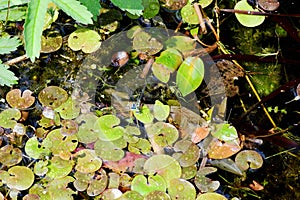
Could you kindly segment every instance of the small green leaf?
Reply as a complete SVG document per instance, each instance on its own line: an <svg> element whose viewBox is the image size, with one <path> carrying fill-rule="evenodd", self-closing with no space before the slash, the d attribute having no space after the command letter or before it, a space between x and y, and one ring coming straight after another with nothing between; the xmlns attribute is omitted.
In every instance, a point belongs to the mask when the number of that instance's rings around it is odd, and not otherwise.
<svg viewBox="0 0 300 200"><path fill-rule="evenodd" d="M157 120L161 121L166 120L167 116L168 117L170 113L170 107L169 105L165 105L158 100L156 100L154 106L153 110L154 116Z"/></svg>
<svg viewBox="0 0 300 200"><path fill-rule="evenodd" d="M9 13L7 9L0 10L0 19L1 21L5 21L7 19L9 21L20 21L24 19L25 19L26 15L27 7L25 6L20 6L16 7L12 7L9 9ZM8 17L7 15L8 12Z"/></svg>
<svg viewBox="0 0 300 200"><path fill-rule="evenodd" d="M94 52L99 48L101 44L100 40L101 38L99 34L95 31L88 29L84 29L80 28L82 29L78 29L72 33L71 34L68 39L68 45L72 50L76 51L81 50L85 53L90 53Z"/></svg>
<svg viewBox="0 0 300 200"><path fill-rule="evenodd" d="M35 58L39 57L40 53L41 45L41 39L43 28L45 15L46 15L48 4L51 0L37 0L33 1L30 1L29 5L28 6L28 12L25 20L24 31L25 44L26 54L30 59L33 63L35 60Z"/></svg>
<svg viewBox="0 0 300 200"><path fill-rule="evenodd" d="M23 166L14 166L8 170L8 172L11 176L7 179L7 186L12 189L21 190L25 190L27 189L33 184L34 180L34 174L30 168Z"/></svg>
<svg viewBox="0 0 300 200"><path fill-rule="evenodd" d="M89 11L93 14L93 19L96 21L97 20L97 16L99 16L101 7L99 0L78 0L85 6L86 6Z"/></svg>
<svg viewBox="0 0 300 200"><path fill-rule="evenodd" d="M264 22L265 18L265 16L253 15L243 14L235 13L235 15L237 19L243 26L250 27L254 27L258 26ZM253 9L251 5L248 4L247 0L242 0L238 2L237 3L234 8L236 10L253 11L258 11L260 10L254 9Z"/></svg>
<svg viewBox="0 0 300 200"><path fill-rule="evenodd" d="M138 192L144 196L153 191L157 191L155 190L162 191L166 191L166 183L163 177L159 175L151 175L146 178L145 176L141 175L136 175L132 181L131 189Z"/></svg>
<svg viewBox="0 0 300 200"><path fill-rule="evenodd" d="M120 119L114 115L105 115L97 119L94 126L97 130L98 138L102 140L103 141L113 141L119 139L124 135L125 131L126 130L122 127L120 126L116 126L120 124Z"/></svg>
<svg viewBox="0 0 300 200"><path fill-rule="evenodd" d="M170 188L168 188L168 192L172 200L173 199L189 199L194 200L196 197L196 190L192 183L189 182L183 179L179 179L172 179L170 182Z"/></svg>
<svg viewBox="0 0 300 200"><path fill-rule="evenodd" d="M206 200L210 199L217 200L227 200L227 198L217 193L209 192L207 193L201 194L195 199L198 200Z"/></svg>
<svg viewBox="0 0 300 200"><path fill-rule="evenodd" d="M238 136L237 132L235 128L229 124L217 124L216 127L217 130L216 131L212 131L212 135L220 140L224 141L228 141L233 140L238 138Z"/></svg>
<svg viewBox="0 0 300 200"><path fill-rule="evenodd" d="M21 113L18 109L10 108L5 110L0 113L0 126L2 126L4 128L9 128L13 129L16 124L17 124L17 119L18 121L21 117Z"/></svg>
<svg viewBox="0 0 300 200"><path fill-rule="evenodd" d="M177 85L183 96L185 96L196 90L200 85L203 79L204 75L204 66L203 62L200 58L196 57L189 57L184 60L184 61L180 66L176 77L176 81Z"/></svg>
<svg viewBox="0 0 300 200"><path fill-rule="evenodd" d="M137 119L143 123L150 123L152 122L154 118L149 108L145 105L141 108L140 112L134 111L134 115Z"/></svg>
<svg viewBox="0 0 300 200"><path fill-rule="evenodd" d="M86 9L88 8L80 4L80 2L76 0L53 0L54 3L67 14L80 23L85 24L91 24L93 23L91 18L93 16L91 12Z"/></svg>
<svg viewBox="0 0 300 200"><path fill-rule="evenodd" d="M190 24L199 24L199 22L198 17L193 5L189 4L186 5L182 8L180 12L182 17L183 21Z"/></svg>
<svg viewBox="0 0 300 200"><path fill-rule="evenodd" d="M12 71L8 70L9 67L0 63L0 85L3 86L5 85L10 87L11 86L18 83L17 81L18 79Z"/></svg>
<svg viewBox="0 0 300 200"><path fill-rule="evenodd" d="M31 0L10 0L9 6L12 7L12 6L16 6L26 4ZM7 8L8 8L8 0L0 0L0 9Z"/></svg>
<svg viewBox="0 0 300 200"><path fill-rule="evenodd" d="M126 11L127 11L133 15L142 15L142 12L144 8L142 4L142 0L126 0L128 1L120 0L111 0L112 3L116 6L120 8L121 10Z"/></svg>
<svg viewBox="0 0 300 200"><path fill-rule="evenodd" d="M8 36L8 38L6 35L5 37L1 37L0 40L0 54L6 54L16 50L18 46L22 45L21 44L20 40L16 37L12 37L12 38Z"/></svg>
<svg viewBox="0 0 300 200"><path fill-rule="evenodd" d="M158 1L159 0L143 0L142 3L142 4L144 8L143 14L144 18L149 19L157 15L160 9L160 5Z"/></svg>

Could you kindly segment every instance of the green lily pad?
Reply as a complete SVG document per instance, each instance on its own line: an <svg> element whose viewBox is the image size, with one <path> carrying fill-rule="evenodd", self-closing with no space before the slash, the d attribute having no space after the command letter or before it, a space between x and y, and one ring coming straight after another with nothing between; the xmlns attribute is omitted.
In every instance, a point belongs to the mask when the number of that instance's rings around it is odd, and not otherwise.
<svg viewBox="0 0 300 200"><path fill-rule="evenodd" d="M135 111L133 112L135 117L140 121L143 123L147 124L152 122L154 118L149 108L145 105L140 109L140 111L139 112Z"/></svg>
<svg viewBox="0 0 300 200"><path fill-rule="evenodd" d="M159 0L143 0L142 2L143 8L144 6L143 14L144 18L149 19L150 19L158 14L160 9L160 5L158 1Z"/></svg>
<svg viewBox="0 0 300 200"><path fill-rule="evenodd" d="M52 33L45 37L46 36L42 36L41 41L41 53L51 53L56 51L60 49L62 45L63 40L62 36L58 33Z"/></svg>
<svg viewBox="0 0 300 200"><path fill-rule="evenodd" d="M9 167L18 164L22 159L22 152L19 148L15 148L11 145L7 145L2 147L1 146L0 153L0 163L2 163L2 165Z"/></svg>
<svg viewBox="0 0 300 200"><path fill-rule="evenodd" d="M196 190L194 186L189 182L183 179L179 179L172 179L170 182L170 187L168 188L168 192L172 200L173 199L187 199L194 200L196 197Z"/></svg>
<svg viewBox="0 0 300 200"><path fill-rule="evenodd" d="M125 152L121 149L127 146L126 142L122 139L113 141L107 141L97 140L94 146L95 151L99 157L103 159L104 160L113 161L117 161L123 158L125 154Z"/></svg>
<svg viewBox="0 0 300 200"><path fill-rule="evenodd" d="M146 178L145 176L141 175L136 175L132 181L131 189L138 192L142 195L144 196L151 192L156 190L165 192L166 190L166 183L163 177L159 175L151 175Z"/></svg>
<svg viewBox="0 0 300 200"><path fill-rule="evenodd" d="M153 112L154 116L158 121L162 121L166 120L170 113L170 107L169 105L165 105L158 100L156 100L153 108Z"/></svg>
<svg viewBox="0 0 300 200"><path fill-rule="evenodd" d="M144 197L144 200L158 200L156 199L163 200L171 200L171 198L166 192L160 191L153 191L149 193Z"/></svg>
<svg viewBox="0 0 300 200"><path fill-rule="evenodd" d="M186 140L181 140L177 142L176 142L174 146L174 150L177 152L172 155L176 160L178 160L180 164L182 167L186 167L194 165L198 160L200 156L200 151L199 147L190 141Z"/></svg>
<svg viewBox="0 0 300 200"><path fill-rule="evenodd" d="M109 183L107 187L108 188L118 188L120 184L120 178L119 174L111 172L111 173L108 174L109 179Z"/></svg>
<svg viewBox="0 0 300 200"><path fill-rule="evenodd" d="M54 110L58 112L59 112L60 116L64 119L73 119L79 116L80 110L80 108L78 104L75 100L70 97L69 97L67 101L66 101Z"/></svg>
<svg viewBox="0 0 300 200"><path fill-rule="evenodd" d="M150 34L143 31L139 31L134 35L133 44L133 49L140 53L145 53L149 55L153 55L157 53L161 50L163 49L163 44L160 43L156 38L151 36Z"/></svg>
<svg viewBox="0 0 300 200"><path fill-rule="evenodd" d="M204 66L203 62L200 58L196 57L187 57L180 66L176 77L176 83L179 89L183 96L185 96L189 94L198 88L202 82L204 77Z"/></svg>
<svg viewBox="0 0 300 200"><path fill-rule="evenodd" d="M70 188L68 188L68 185L75 180L74 179L74 178L70 176L64 176L66 177L59 178L53 179L55 180L50 181L47 187L50 194L50 198L47 199L60 199L69 200L73 200L73 196L71 196L77 193Z"/></svg>
<svg viewBox="0 0 300 200"><path fill-rule="evenodd" d="M123 194L122 195L122 196L116 200L133 200L131 199L138 200L142 200L144 199L142 195L135 191L127 191Z"/></svg>
<svg viewBox="0 0 300 200"><path fill-rule="evenodd" d="M133 153L139 154L141 153L145 154L150 153L151 149L151 145L149 141L145 139L141 138L139 138L137 142L133 143L129 143L128 148L129 151Z"/></svg>
<svg viewBox="0 0 300 200"><path fill-rule="evenodd" d="M44 157L48 155L50 155L51 152L50 149L46 148L46 147L41 145L39 141L38 141L36 137L31 137L33 138L29 138L29 139L26 143L25 147L25 151L28 156L35 159L39 159Z"/></svg>
<svg viewBox="0 0 300 200"><path fill-rule="evenodd" d="M200 168L196 175L194 180L195 184L200 191L203 192L210 192L214 191L218 189L220 185L220 182L218 181L214 181L209 178L206 177L206 175L208 175L217 171L217 169L213 167L205 167L201 169Z"/></svg>
<svg viewBox="0 0 300 200"><path fill-rule="evenodd" d="M119 139L124 135L125 131L126 130L122 127L120 126L116 126L120 124L120 119L114 115L104 115L97 119L94 126L97 131L98 138L102 140L103 141L113 141Z"/></svg>
<svg viewBox="0 0 300 200"><path fill-rule="evenodd" d="M88 144L94 142L98 139L97 129L95 129L94 125L96 121L99 118L94 115L94 114L89 113L87 114L83 114L76 118L76 120L75 120L79 126L79 129L76 135L78 138L79 142L81 142L85 144Z"/></svg>
<svg viewBox="0 0 300 200"><path fill-rule="evenodd" d="M194 178L197 173L197 167L196 165L192 165L187 167L182 167L182 173L181 178L184 178L182 179L188 180Z"/></svg>
<svg viewBox="0 0 300 200"><path fill-rule="evenodd" d="M155 155L151 157L147 160L146 161L144 165L144 172L149 175L157 174L163 177L165 180L167 184L167 185L169 189L170 183L170 181L175 178L180 178L181 176L181 169L180 165L177 160L168 155L160 154L162 155Z"/></svg>
<svg viewBox="0 0 300 200"><path fill-rule="evenodd" d="M64 159L69 159L71 155L70 151L74 151L77 146L78 142L76 135L67 136L63 136L61 133L60 129L55 129L49 133L42 143L42 146L51 150L52 154L55 155L59 156Z"/></svg>
<svg viewBox="0 0 300 200"><path fill-rule="evenodd" d="M9 128L13 129L17 123L17 119L18 121L21 117L21 113L18 109L12 108L4 110L0 114L0 126L2 126L4 128Z"/></svg>
<svg viewBox="0 0 300 200"><path fill-rule="evenodd" d="M212 131L211 133L212 135L220 140L224 141L228 141L233 140L238 138L238 136L237 132L235 128L229 124L216 124L215 127L216 127L216 131Z"/></svg>
<svg viewBox="0 0 300 200"><path fill-rule="evenodd" d="M33 184L34 180L34 174L31 170L30 168L23 166L14 166L7 170L10 175L7 179L6 182L7 186L12 189L21 190L25 190L29 188Z"/></svg>
<svg viewBox="0 0 300 200"><path fill-rule="evenodd" d="M73 120L62 120L61 125L62 125L61 130L61 134L65 136L68 136L76 134L78 131L78 124Z"/></svg>
<svg viewBox="0 0 300 200"><path fill-rule="evenodd" d="M6 99L9 105L14 108L21 109L25 109L31 106L35 101L35 97L32 96L32 92L29 90L24 90L21 96L21 90L19 89L14 89L10 91L6 94Z"/></svg>
<svg viewBox="0 0 300 200"><path fill-rule="evenodd" d="M189 4L186 5L182 8L180 12L182 17L183 22L191 24L199 24L199 20L196 12L193 5Z"/></svg>
<svg viewBox="0 0 300 200"><path fill-rule="evenodd" d="M49 170L47 166L48 166L49 162L48 160L44 161L42 160L40 160L36 162L34 166L34 174L39 175L37 176L42 176L46 175L46 174L48 171Z"/></svg>
<svg viewBox="0 0 300 200"><path fill-rule="evenodd" d="M208 193L201 194L195 199L198 200L212 200L210 199L217 200L227 200L227 198L217 193L208 192Z"/></svg>
<svg viewBox="0 0 300 200"><path fill-rule="evenodd" d="M102 161L96 154L94 150L85 149L78 151L74 156L77 158L77 162L75 168L78 171L84 173L89 173L97 171L101 166L102 165Z"/></svg>
<svg viewBox="0 0 300 200"><path fill-rule="evenodd" d="M265 16L253 15L243 14L235 13L235 15L237 19L243 26L250 27L255 27L260 25L264 22L265 18ZM237 3L234 8L236 10L253 11L259 11L258 9L254 9L251 5L248 4L247 0L242 0L238 2Z"/></svg>
<svg viewBox="0 0 300 200"><path fill-rule="evenodd" d="M70 160L64 160L62 159L58 156L53 156L49 162L48 169L47 176L53 179L63 178L64 177L68 175L71 171L73 167L74 163L74 161Z"/></svg>
<svg viewBox="0 0 300 200"><path fill-rule="evenodd" d="M99 34L95 31L89 29L81 28L82 29L78 29L72 33L71 34L68 39L68 44L71 49L75 51L77 51L81 50L85 53L90 53L94 52L100 48L101 42L100 43L101 38Z"/></svg>
<svg viewBox="0 0 300 200"><path fill-rule="evenodd" d="M237 154L235 158L235 162L240 169L244 171L246 171L249 167L252 169L256 169L260 168L263 164L263 159L259 153L253 150L243 150Z"/></svg>
<svg viewBox="0 0 300 200"><path fill-rule="evenodd" d="M102 197L99 199L103 200L101 199L106 200L111 200L119 198L122 196L122 192L118 189L114 188L112 189L106 189L100 196Z"/></svg>
<svg viewBox="0 0 300 200"><path fill-rule="evenodd" d="M68 96L67 92L63 89L59 87L55 86L48 86L41 91L38 96L39 101L41 102L43 106L47 106L53 108L53 109L58 107L66 101L67 101L68 97Z"/></svg>

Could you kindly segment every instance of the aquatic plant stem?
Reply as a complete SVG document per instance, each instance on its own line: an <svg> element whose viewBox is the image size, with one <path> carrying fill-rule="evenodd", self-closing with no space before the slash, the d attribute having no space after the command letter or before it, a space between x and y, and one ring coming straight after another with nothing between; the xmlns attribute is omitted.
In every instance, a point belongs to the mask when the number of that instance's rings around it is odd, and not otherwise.
<svg viewBox="0 0 300 200"><path fill-rule="evenodd" d="M245 78L249 85L252 91L259 102L261 101L261 99L259 95L251 81L248 75L246 74L245 73ZM274 128L277 127L277 126L267 110L264 105L264 104L261 103L262 108L269 120ZM225 54L229 54L229 52L221 42L219 42L221 41L217 42L221 51ZM237 66L243 70L244 70L242 66L235 60L232 60L233 63Z"/></svg>

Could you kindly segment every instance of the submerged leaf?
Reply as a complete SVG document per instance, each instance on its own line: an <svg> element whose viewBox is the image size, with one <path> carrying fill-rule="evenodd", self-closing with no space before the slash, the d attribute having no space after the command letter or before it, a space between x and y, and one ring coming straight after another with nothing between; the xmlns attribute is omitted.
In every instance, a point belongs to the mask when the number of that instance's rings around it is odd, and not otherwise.
<svg viewBox="0 0 300 200"><path fill-rule="evenodd" d="M202 82L202 81L204 77L204 66L203 62L200 58L196 57L187 57L180 66L176 77L176 83L179 89L183 96L185 96L189 94L198 88Z"/></svg>

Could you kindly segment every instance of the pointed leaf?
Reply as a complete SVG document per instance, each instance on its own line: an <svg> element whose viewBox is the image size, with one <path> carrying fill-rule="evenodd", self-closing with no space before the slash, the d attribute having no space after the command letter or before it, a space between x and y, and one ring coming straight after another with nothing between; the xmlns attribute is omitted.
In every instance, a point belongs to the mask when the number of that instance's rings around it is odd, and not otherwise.
<svg viewBox="0 0 300 200"><path fill-rule="evenodd" d="M203 62L200 58L194 57L189 57L184 60L184 61L180 66L177 74L176 81L177 85L183 96L185 96L189 94L195 90L199 87L203 79L204 75L204 66Z"/></svg>
<svg viewBox="0 0 300 200"><path fill-rule="evenodd" d="M11 37L13 38L7 37L1 37L0 40L0 54L4 54L9 53L12 51L15 51L20 44L21 44L19 39L16 37Z"/></svg>
<svg viewBox="0 0 300 200"><path fill-rule="evenodd" d="M0 65L0 85L2 86L6 85L10 87L11 86L18 83L17 81L18 79L15 75L14 73L9 70L8 71L8 66L1 64Z"/></svg>
<svg viewBox="0 0 300 200"><path fill-rule="evenodd" d="M88 8L80 4L80 2L76 0L53 0L54 3L67 14L73 18L75 20L83 24L91 24L93 23L91 18L93 16L91 12L86 9Z"/></svg>
<svg viewBox="0 0 300 200"><path fill-rule="evenodd" d="M36 0L34 1L30 1L29 5L28 6L28 12L25 20L24 31L25 44L26 54L30 59L33 63L35 60L35 58L39 57L41 46L41 39L43 28L44 22L44 18L46 14L47 10L48 4L51 0Z"/></svg>
<svg viewBox="0 0 300 200"><path fill-rule="evenodd" d="M122 10L127 11L131 14L134 15L141 15L144 8L142 5L142 0L126 0L128 1L120 0L111 0L111 1L114 5L118 7Z"/></svg>
<svg viewBox="0 0 300 200"><path fill-rule="evenodd" d="M93 18L96 22L97 19L97 16L101 15L100 14L100 10L101 6L99 0L80 0L81 3L85 6L86 6L89 11L93 14Z"/></svg>

